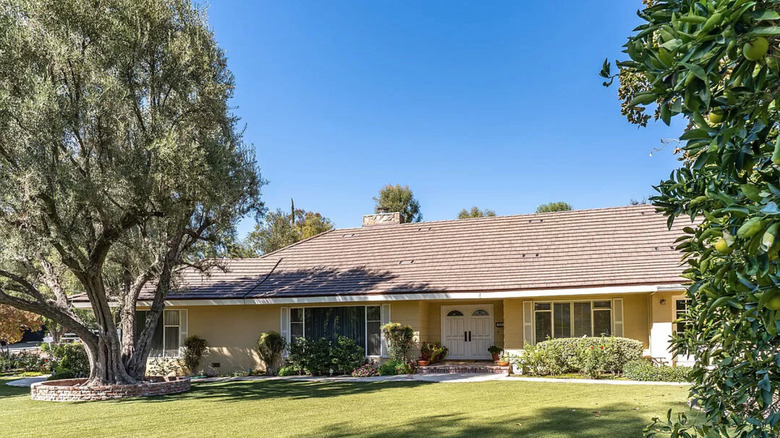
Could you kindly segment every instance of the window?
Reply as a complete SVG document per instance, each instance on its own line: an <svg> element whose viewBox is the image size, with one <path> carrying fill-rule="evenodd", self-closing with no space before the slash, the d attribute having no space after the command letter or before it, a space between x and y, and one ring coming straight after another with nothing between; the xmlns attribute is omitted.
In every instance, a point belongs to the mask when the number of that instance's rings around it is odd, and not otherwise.
<svg viewBox="0 0 780 438"><path fill-rule="evenodd" d="M340 306L338 307L322 307L290 308L290 337L292 341L299 338L316 339L324 338L335 342L340 336L351 338L359 345L363 347L367 355L381 355L381 306Z"/></svg>
<svg viewBox="0 0 780 438"><path fill-rule="evenodd" d="M462 312L458 310L453 310L449 312L448 312L447 316L450 317L455 317L464 316Z"/></svg>
<svg viewBox="0 0 780 438"><path fill-rule="evenodd" d="M683 320L676 323L676 331L681 333L684 332L688 325L684 320L687 316L688 307L690 304L690 299L677 299L675 302L675 319L678 320L682 319Z"/></svg>
<svg viewBox="0 0 780 438"><path fill-rule="evenodd" d="M610 300L602 300L598 301L548 302L534 302L534 328L535 342L541 342L549 338L561 338L591 336L612 336L612 305Z"/></svg>
<svg viewBox="0 0 780 438"><path fill-rule="evenodd" d="M304 313L303 308L291 308L290 311L290 334L293 341L304 336L304 319L303 315Z"/></svg>
<svg viewBox="0 0 780 438"><path fill-rule="evenodd" d="M185 317L185 311L177 310L164 310L163 314L158 323L152 338L152 344L150 354L151 357L175 357L179 356L181 344L181 340L186 331L183 327L186 325ZM148 315L149 311L137 311L135 324L136 332L136 338L141 334L146 323L146 319Z"/></svg>
<svg viewBox="0 0 780 438"><path fill-rule="evenodd" d="M366 354L370 356L379 356L381 353L381 317L380 306L366 306L366 336L367 340L366 349Z"/></svg>
<svg viewBox="0 0 780 438"><path fill-rule="evenodd" d="M489 316L489 314L486 310L480 309L476 310L472 313L472 316Z"/></svg>

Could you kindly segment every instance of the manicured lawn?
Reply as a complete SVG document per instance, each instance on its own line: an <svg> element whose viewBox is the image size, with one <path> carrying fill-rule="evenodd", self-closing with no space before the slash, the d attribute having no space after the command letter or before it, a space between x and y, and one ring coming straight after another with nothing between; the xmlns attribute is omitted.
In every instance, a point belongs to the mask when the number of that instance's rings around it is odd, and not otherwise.
<svg viewBox="0 0 780 438"><path fill-rule="evenodd" d="M664 416L668 409L685 410L686 388L674 386L629 386L511 381L470 383L262 381L196 384L190 393L147 399L85 403L59 403L30 401L28 389L7 387L4 383L10 378L0 378L0 437L117 437L121 436L202 437L323 435L336 436L486 436L507 435L529 437L640 437L642 428L656 415Z"/></svg>

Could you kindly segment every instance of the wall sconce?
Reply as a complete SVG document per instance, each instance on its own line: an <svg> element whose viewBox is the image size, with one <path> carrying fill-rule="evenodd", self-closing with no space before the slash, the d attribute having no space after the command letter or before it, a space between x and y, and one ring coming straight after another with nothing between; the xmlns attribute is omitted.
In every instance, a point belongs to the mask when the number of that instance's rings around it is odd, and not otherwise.
<svg viewBox="0 0 780 438"><path fill-rule="evenodd" d="M666 305L666 299L661 299L660 302L661 305Z"/></svg>

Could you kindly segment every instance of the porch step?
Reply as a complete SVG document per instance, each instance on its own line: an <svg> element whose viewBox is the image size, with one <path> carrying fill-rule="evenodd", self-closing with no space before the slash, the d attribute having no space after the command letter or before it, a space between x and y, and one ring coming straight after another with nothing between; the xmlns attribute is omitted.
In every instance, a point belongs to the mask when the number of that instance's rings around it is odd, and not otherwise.
<svg viewBox="0 0 780 438"><path fill-rule="evenodd" d="M458 364L454 365L442 364L435 364L433 365L417 367L416 372L418 374L452 374L456 373L509 374L510 366L500 366L492 364Z"/></svg>

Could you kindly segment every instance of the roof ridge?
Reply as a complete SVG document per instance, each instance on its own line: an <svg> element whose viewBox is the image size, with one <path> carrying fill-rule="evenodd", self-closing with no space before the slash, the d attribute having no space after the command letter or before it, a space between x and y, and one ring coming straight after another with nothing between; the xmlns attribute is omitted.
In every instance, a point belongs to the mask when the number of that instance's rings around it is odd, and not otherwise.
<svg viewBox="0 0 780 438"><path fill-rule="evenodd" d="M391 229L395 227L406 227L423 226L430 224L459 223L477 221L488 221L517 218L559 215L561 216L582 213L601 212L609 210L632 209L643 209L656 208L650 204L639 204L637 205L615 206L584 209L536 213L527 213L470 218L457 219L447 219L396 224L371 226L366 227L335 228L329 231L344 231L374 229Z"/></svg>

